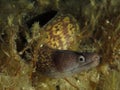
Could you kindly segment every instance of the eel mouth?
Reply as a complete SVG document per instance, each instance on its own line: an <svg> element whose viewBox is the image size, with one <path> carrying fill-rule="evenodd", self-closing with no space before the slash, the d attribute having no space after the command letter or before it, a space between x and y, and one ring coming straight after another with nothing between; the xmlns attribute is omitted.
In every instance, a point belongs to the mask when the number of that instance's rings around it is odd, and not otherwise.
<svg viewBox="0 0 120 90"><path fill-rule="evenodd" d="M93 66L97 66L99 64L99 60L93 60L95 61L91 61L86 63L82 65L80 65L80 67L84 67L87 66L87 67L92 65Z"/></svg>
<svg viewBox="0 0 120 90"><path fill-rule="evenodd" d="M88 70L99 65L100 61L99 59L95 59L97 60L93 60L81 65L79 65L79 66L74 68L70 71L71 73L80 72L84 70Z"/></svg>
<svg viewBox="0 0 120 90"><path fill-rule="evenodd" d="M90 60L85 63L81 65L78 66L81 67L90 67L88 66L93 67L94 67L98 65L99 65L100 61L100 56L98 54L94 54L91 58Z"/></svg>

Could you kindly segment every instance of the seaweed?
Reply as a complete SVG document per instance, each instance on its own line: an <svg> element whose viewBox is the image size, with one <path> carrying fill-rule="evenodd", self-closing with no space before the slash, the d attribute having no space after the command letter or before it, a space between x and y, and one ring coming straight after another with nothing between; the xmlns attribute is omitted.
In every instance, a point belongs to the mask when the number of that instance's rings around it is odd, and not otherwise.
<svg viewBox="0 0 120 90"><path fill-rule="evenodd" d="M85 51L92 51L98 52L101 56L101 61L99 66L91 70L82 72L79 74L67 78L71 83L75 85L81 90L119 90L120 86L120 44L120 2L119 0L113 1L115 0L85 0L85 2L81 0L76 0L76 2L73 0L23 0L25 1L17 0L18 1L10 0L1 0L0 3L0 90L18 90L22 89L27 90L72 90L76 89L63 79L52 79L48 77L44 77L42 74L38 74L34 76L35 68L34 64L36 60L37 56L36 52L39 46L44 44L43 41L46 36L41 29L41 27L37 21L33 23L31 28L27 26L26 22L38 15L49 11L54 10L58 12L69 13L73 15L77 19L80 26L80 33L78 33L78 40L80 41L78 50ZM35 57L33 58L29 57L29 53L27 58L28 59L30 58L32 62L26 62L23 57L22 54L32 46L37 46L33 49L35 51L30 53Z"/></svg>

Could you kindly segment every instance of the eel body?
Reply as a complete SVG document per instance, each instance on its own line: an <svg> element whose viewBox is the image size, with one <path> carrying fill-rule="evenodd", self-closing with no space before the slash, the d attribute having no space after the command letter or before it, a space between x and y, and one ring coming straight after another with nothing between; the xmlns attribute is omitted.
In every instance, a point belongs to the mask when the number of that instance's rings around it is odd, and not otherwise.
<svg viewBox="0 0 120 90"><path fill-rule="evenodd" d="M91 52L76 52L74 48L74 50L72 50L72 47L77 47L74 45L78 45L78 42L76 36L78 34L79 30L79 26L76 19L72 16L70 15L66 15L60 14L62 15L57 15L44 26L43 27L42 29L47 33L47 36L45 40L45 46L44 46L38 50L38 59L36 63L36 72L38 72L47 76L53 77L55 78L59 77L63 77L70 76L76 73L78 73L84 70L87 70L98 65L100 60L100 56L98 54Z"/></svg>

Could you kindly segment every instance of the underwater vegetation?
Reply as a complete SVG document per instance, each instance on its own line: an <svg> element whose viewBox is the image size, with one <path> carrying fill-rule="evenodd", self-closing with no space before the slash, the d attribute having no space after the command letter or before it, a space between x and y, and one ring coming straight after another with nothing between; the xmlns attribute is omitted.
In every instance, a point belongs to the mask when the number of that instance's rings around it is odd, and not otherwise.
<svg viewBox="0 0 120 90"><path fill-rule="evenodd" d="M120 86L120 28L120 0L83 0L67 0L15 0L0 0L0 90L78 90L119 90ZM69 43L64 49L68 50L72 50L78 52L90 52L88 53L94 52L99 54L101 58L99 65L97 67L91 68L89 70L76 73L71 76L68 76L64 78L53 78L46 76L41 73L36 72L36 64L38 57L39 48L44 46L47 42L47 45L53 48L55 43L57 46L54 48L60 49L64 48L59 48L58 43L49 40L53 39L47 39L48 41L45 39L50 37L47 36L54 37L53 32L48 32L43 29L49 28L54 26L56 24L51 24L46 27L49 22L55 23L54 18L57 14L61 14L65 15L67 14L71 15L70 20L75 18L74 25L72 22L73 27L77 28L77 33L73 31L70 37L67 32L66 38L74 37L70 40L72 41L67 40ZM62 24L61 28L65 28ZM61 22L64 24L68 25L69 24ZM62 20L61 16L59 20ZM62 37L64 40L63 36L64 38L64 33ZM76 35L76 37L73 36Z"/></svg>

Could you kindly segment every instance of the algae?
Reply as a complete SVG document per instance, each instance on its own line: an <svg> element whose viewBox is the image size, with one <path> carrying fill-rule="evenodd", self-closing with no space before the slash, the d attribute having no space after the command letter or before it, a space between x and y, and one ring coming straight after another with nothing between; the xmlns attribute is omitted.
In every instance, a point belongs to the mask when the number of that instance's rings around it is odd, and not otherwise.
<svg viewBox="0 0 120 90"><path fill-rule="evenodd" d="M31 19L40 14L53 10L60 12L69 13L73 15L77 19L80 26L80 32L78 38L80 40L79 51L93 51L98 52L101 56L101 62L98 67L88 71L82 72L81 73L67 78L69 82L77 86L81 90L119 90L120 86L120 44L120 2L119 0L84 0L86 1L78 0L74 1L74 0L26 0L23 1L19 0L16 1L12 0L1 0L0 3L0 90L77 90L66 81L67 80L61 79L52 79L48 77L44 77L42 74L34 75L35 70L34 63L37 57L36 55L36 51L39 47L33 48L35 49L33 53L34 58L29 57L29 53L27 58L31 58L32 62L26 62L21 56L23 52L32 46L36 45L37 46L42 45L44 40L45 34L43 34L43 31L40 31L40 36L38 33L41 28L38 22L33 23L32 28L27 28L26 21Z"/></svg>

